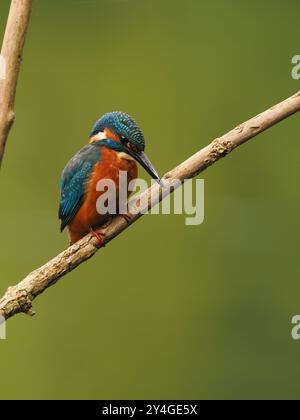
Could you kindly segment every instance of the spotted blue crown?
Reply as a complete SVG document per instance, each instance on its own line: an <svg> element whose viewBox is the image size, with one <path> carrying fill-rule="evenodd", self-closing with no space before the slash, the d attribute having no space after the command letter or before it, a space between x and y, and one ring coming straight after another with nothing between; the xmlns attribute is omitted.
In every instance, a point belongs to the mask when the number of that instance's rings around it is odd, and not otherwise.
<svg viewBox="0 0 300 420"><path fill-rule="evenodd" d="M108 128L121 137L125 137L128 141L136 146L139 150L144 151L145 147L145 142L143 134L141 130L135 121L132 117L125 113L115 111L117 112L111 112L104 115L96 122L91 133L90 134L90 138L106 128Z"/></svg>

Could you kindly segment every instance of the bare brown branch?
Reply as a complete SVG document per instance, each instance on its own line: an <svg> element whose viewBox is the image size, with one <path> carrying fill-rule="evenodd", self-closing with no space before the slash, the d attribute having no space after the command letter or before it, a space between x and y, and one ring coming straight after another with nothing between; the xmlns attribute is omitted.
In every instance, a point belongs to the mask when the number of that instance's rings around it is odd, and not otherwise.
<svg viewBox="0 0 300 420"><path fill-rule="evenodd" d="M170 193L170 187L175 186L178 181L182 182L186 179L192 178L248 140L295 113L300 111L300 91L290 98L248 121L240 125L228 133L214 141L164 176L164 188L160 189L158 185L153 186L139 196L139 206L141 210L150 209ZM29 274L25 279L15 286L9 288L4 296L0 301L0 314L7 319L16 314L22 312L32 315L32 301L46 289L54 284L62 277L90 258L97 252L96 241L93 236L88 235L79 242L66 250L43 266ZM101 231L106 244L126 229L129 225L124 218L117 215L106 228ZM136 215L136 200L130 204L128 216L131 224L143 216L142 212Z"/></svg>
<svg viewBox="0 0 300 420"><path fill-rule="evenodd" d="M18 79L22 57L23 48L30 17L32 4L32 0L12 0L11 4L1 52L2 59L5 64L5 78L0 80L0 166L1 166L5 150L5 148L9 132L14 121L14 104Z"/></svg>

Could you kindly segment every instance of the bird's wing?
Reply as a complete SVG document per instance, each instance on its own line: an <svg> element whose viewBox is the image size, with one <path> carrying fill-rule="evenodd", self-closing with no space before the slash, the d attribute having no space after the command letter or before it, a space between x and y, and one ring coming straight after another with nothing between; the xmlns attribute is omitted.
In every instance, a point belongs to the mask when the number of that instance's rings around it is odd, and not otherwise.
<svg viewBox="0 0 300 420"><path fill-rule="evenodd" d="M100 160L100 152L99 148L92 144L86 146L77 153L66 166L63 172L61 182L61 198L59 210L59 217L61 220L61 232L70 223L77 213L82 205L86 191L86 186L93 171L94 165Z"/></svg>

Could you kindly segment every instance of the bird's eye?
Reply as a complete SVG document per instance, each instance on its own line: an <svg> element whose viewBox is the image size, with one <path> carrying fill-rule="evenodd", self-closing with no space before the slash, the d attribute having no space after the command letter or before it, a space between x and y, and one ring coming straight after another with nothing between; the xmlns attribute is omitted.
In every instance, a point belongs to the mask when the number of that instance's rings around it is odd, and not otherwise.
<svg viewBox="0 0 300 420"><path fill-rule="evenodd" d="M130 144L129 148L134 152L137 153L139 152L139 150L137 146L133 144Z"/></svg>
<svg viewBox="0 0 300 420"><path fill-rule="evenodd" d="M121 136L120 139L123 144L127 144L128 142L127 138L125 136Z"/></svg>

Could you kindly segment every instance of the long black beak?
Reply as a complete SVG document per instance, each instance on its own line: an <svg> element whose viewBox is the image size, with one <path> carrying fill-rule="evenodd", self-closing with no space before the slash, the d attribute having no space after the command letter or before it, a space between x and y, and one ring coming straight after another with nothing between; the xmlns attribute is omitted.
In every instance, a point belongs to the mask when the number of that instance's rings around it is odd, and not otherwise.
<svg viewBox="0 0 300 420"><path fill-rule="evenodd" d="M153 165L144 152L135 152L131 150L128 147L127 152L127 153L135 159L151 176L154 179L161 185L161 179Z"/></svg>

